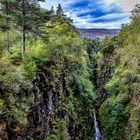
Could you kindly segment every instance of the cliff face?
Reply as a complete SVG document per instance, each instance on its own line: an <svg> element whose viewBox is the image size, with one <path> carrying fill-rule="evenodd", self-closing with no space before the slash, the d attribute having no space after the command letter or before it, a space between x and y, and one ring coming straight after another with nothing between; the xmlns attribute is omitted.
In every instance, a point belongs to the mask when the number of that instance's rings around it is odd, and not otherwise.
<svg viewBox="0 0 140 140"><path fill-rule="evenodd" d="M92 111L93 108L92 103L92 95L85 96L83 93L86 89L85 85L81 86L81 83L78 83L77 75L70 73L74 67L74 72L76 72L76 69L80 71L77 63L74 63L69 60L65 60L64 63L60 63L53 61L48 61L44 62L38 59L36 63L37 68L35 77L30 84L30 86L22 83L17 82L19 90L16 92L14 88L13 90L6 86L1 84L1 95L3 104L5 103L5 106L3 105L3 115L0 117L2 118L0 122L1 136L2 140L10 140L36 139L40 140L53 138L56 139L65 139L63 140L76 139L84 140L94 136L93 129L93 120L94 122ZM85 76L86 83L91 79ZM82 77L81 73L78 78ZM92 87L92 83L90 83Z"/></svg>
<svg viewBox="0 0 140 140"><path fill-rule="evenodd" d="M19 49L20 39L16 41L10 49L10 52L7 52L0 57L0 63L1 67L0 72L0 128L2 133L0 135L2 139L22 140L26 139L48 140L52 139L59 140L75 139L79 140L92 139L94 136L94 128L93 105L94 87L91 79L93 72L92 65L88 55L86 41L80 37L75 27L67 23L56 25L53 29L47 28L44 30L48 30L50 36L49 41L45 41L40 38L34 38L34 36L29 37L28 44L29 47L26 48L26 60L23 64L21 57L21 50ZM15 33L16 38L14 40L18 38L19 34Z"/></svg>
<svg viewBox="0 0 140 140"><path fill-rule="evenodd" d="M103 48L103 50L101 52L103 56L102 55L102 59L101 63L98 63L97 72L98 73L97 76L97 88L99 95L98 97L100 98L99 102L101 102L105 99L106 99L108 95L107 91L105 87L106 82L111 78L111 74L113 70L112 61L113 58L115 54L114 50L114 46L113 42L112 42L108 44L108 48Z"/></svg>
<svg viewBox="0 0 140 140"><path fill-rule="evenodd" d="M128 27L122 30L117 36L105 38L102 42L90 39L81 39L77 32L68 36L64 35L59 36L55 34L50 40L49 44L35 42L35 44L31 44L31 47L27 53L27 62L23 64L20 60L19 54L9 54L9 58L1 57L0 62L1 67L0 72L0 138L3 140L23 140L25 139L30 140L34 139L41 140L49 140L53 139L58 140L83 140L95 138L94 120L95 118L95 126L99 122L100 129L101 127L103 139L108 140L127 140L132 139L137 140L140 136L139 130L140 122L139 118L140 102L140 75L139 52L140 46L139 31L134 38L133 34L137 31L130 31ZM93 116L93 108L96 111Z"/></svg>
<svg viewBox="0 0 140 140"><path fill-rule="evenodd" d="M139 139L139 116L137 120L135 116L138 116L139 105L140 94L139 85L140 80L139 77L139 54L135 52L137 51L135 50L139 50L139 44L136 40L140 38L137 35L137 39L133 42L130 41L133 37L131 33L126 37L125 35L125 38L130 38L127 40L120 45L120 36L125 33L121 31L118 37L110 38L106 39L103 43L103 47L97 57L98 59L98 67L97 71L98 75L97 90L98 88L99 99L97 99L97 105L99 113L100 122L103 133L104 139L110 140L115 139L119 140L124 139L122 140L135 139L133 140ZM123 38L124 37L121 37L122 40Z"/></svg>

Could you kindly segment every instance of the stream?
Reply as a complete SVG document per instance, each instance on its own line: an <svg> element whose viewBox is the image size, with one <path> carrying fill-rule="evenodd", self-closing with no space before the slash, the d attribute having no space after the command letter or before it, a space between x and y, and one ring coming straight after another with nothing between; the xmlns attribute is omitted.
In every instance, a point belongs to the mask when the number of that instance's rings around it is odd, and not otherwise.
<svg viewBox="0 0 140 140"><path fill-rule="evenodd" d="M101 140L102 137L101 134L98 123L96 116L96 111L94 109L94 120L95 134L95 140Z"/></svg>

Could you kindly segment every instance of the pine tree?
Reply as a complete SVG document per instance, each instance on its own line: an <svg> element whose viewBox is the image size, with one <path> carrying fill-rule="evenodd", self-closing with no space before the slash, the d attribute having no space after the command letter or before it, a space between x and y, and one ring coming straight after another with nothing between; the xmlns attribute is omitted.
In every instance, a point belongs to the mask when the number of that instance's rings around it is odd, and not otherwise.
<svg viewBox="0 0 140 140"><path fill-rule="evenodd" d="M56 22L58 22L62 24L65 20L65 17L67 16L65 16L62 8L60 4L59 4L56 10Z"/></svg>
<svg viewBox="0 0 140 140"><path fill-rule="evenodd" d="M54 22L55 13L53 5L50 11L51 21Z"/></svg>
<svg viewBox="0 0 140 140"><path fill-rule="evenodd" d="M132 12L132 16L140 16L140 4L136 4L138 5L135 5L135 7L133 11Z"/></svg>
<svg viewBox="0 0 140 140"><path fill-rule="evenodd" d="M16 0L1 0L0 3L0 29L4 31L6 31L10 29L10 22L12 19L12 17L10 13L11 13L11 7L12 3Z"/></svg>
<svg viewBox="0 0 140 140"><path fill-rule="evenodd" d="M56 10L56 22L60 23L61 24L66 23L71 24L72 23L72 19L67 17L64 13L63 9L62 8L61 4L58 4L58 6Z"/></svg>
<svg viewBox="0 0 140 140"><path fill-rule="evenodd" d="M50 11L51 15L54 16L55 14L54 8L53 5Z"/></svg>
<svg viewBox="0 0 140 140"><path fill-rule="evenodd" d="M36 35L41 35L41 31L40 28L44 20L44 11L40 8L39 3L39 1L45 1L43 0L18 0L17 2L16 0L15 8L14 6L15 10L13 13L17 27L19 28L22 33L22 60L25 61L25 56L26 40L26 36L28 32L30 32Z"/></svg>
<svg viewBox="0 0 140 140"><path fill-rule="evenodd" d="M136 46L136 41L137 37L136 39L136 34L139 33L140 29L140 4L137 4L132 12L132 18L131 16L132 20L132 21L130 25L131 27L131 31L130 29L131 33L134 46L135 44Z"/></svg>
<svg viewBox="0 0 140 140"><path fill-rule="evenodd" d="M56 15L57 17L61 17L65 16L62 8L61 4L58 4L57 10L56 11Z"/></svg>
<svg viewBox="0 0 140 140"><path fill-rule="evenodd" d="M13 16L12 18L11 12L12 8L12 4L16 1L14 0L1 0L0 3L0 29L2 32L6 32L7 36L6 45L8 47L6 47L9 51L10 45L10 41L9 32L11 28L12 22Z"/></svg>

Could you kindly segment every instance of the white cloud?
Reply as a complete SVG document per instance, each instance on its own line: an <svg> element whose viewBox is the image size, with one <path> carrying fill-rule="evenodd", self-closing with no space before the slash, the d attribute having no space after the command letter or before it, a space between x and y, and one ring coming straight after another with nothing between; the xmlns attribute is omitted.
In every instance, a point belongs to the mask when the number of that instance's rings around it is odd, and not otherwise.
<svg viewBox="0 0 140 140"><path fill-rule="evenodd" d="M46 0L45 4L44 2L42 3L41 1L41 5L43 8L50 9L51 9L52 6L56 8L58 4L62 2L62 0Z"/></svg>
<svg viewBox="0 0 140 140"><path fill-rule="evenodd" d="M122 6L125 11L132 11L133 10L135 5L138 4L140 4L140 0L121 0L120 5Z"/></svg>
<svg viewBox="0 0 140 140"><path fill-rule="evenodd" d="M133 10L135 5L138 4L140 4L140 0L104 0L108 3L116 3L120 6L126 11L132 11Z"/></svg>
<svg viewBox="0 0 140 140"><path fill-rule="evenodd" d="M140 3L140 0L96 0L95 2L98 1L104 2L104 4L100 5L100 8L103 10L107 10L111 8L113 4L123 9L121 13L109 13L106 15L105 15L98 17L93 17L93 15L86 15L81 17L77 15L82 14L89 13L93 11L93 9L88 7L86 9L85 7L80 9L76 8L75 9L71 7L72 8L68 7L72 4L77 2L76 0L46 0L46 3L41 5L44 6L42 7L49 9L53 6L56 8L59 3L61 4L64 9L65 12L67 16L71 17L73 19L74 23L77 27L84 28L118 28L122 25L120 24L126 24L130 22L130 20L129 18L131 13L129 12L133 10L133 9L136 4ZM102 20L107 20L116 19L114 18L118 19L114 21L113 20L109 22L110 21L104 22ZM78 2L86 2L87 0L83 1L85 0L78 0ZM94 3L94 1L95 0L89 0L87 1L91 1L90 4ZM93 21L97 21L98 20L102 22L95 22ZM92 7L95 8L96 10L96 7Z"/></svg>
<svg viewBox="0 0 140 140"><path fill-rule="evenodd" d="M109 3L112 3L117 0L104 0Z"/></svg>
<svg viewBox="0 0 140 140"><path fill-rule="evenodd" d="M77 17L73 15L72 18L74 19L74 23L77 27L82 28L110 28L111 29L116 28L116 29L120 28L121 25L125 23L126 24L128 24L130 21L128 17L121 19L116 22L117 21L107 22L103 22L105 23L101 22L96 23L95 21L95 24L93 20L93 22L90 22L91 18L89 18L89 17L85 19L86 18L79 18L81 17L77 18ZM106 16L102 18L108 18L108 20L110 16L114 16L112 15L107 16L109 17ZM99 17L98 19L100 19Z"/></svg>

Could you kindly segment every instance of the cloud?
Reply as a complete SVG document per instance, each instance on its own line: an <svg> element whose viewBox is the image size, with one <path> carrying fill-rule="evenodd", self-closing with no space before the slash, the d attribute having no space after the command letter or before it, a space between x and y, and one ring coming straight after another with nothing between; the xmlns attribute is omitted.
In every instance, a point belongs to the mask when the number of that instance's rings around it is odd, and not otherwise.
<svg viewBox="0 0 140 140"><path fill-rule="evenodd" d="M120 4L121 3L120 5L124 8L123 9L126 11L132 11L133 10L135 5L138 4L140 4L140 0L128 0L130 1L126 0L121 0Z"/></svg>
<svg viewBox="0 0 140 140"><path fill-rule="evenodd" d="M119 5L126 11L132 11L133 10L135 5L139 3L140 5L140 0L105 0L106 2L111 3L115 3Z"/></svg>
<svg viewBox="0 0 140 140"><path fill-rule="evenodd" d="M129 18L131 14L130 12L134 7L135 4L140 3L140 0L97 0L54 0L47 0L45 4L41 5L44 7L50 10L51 6L57 7L57 6L59 2L62 6L66 15L72 18L74 22L75 25L80 28L120 28L121 25L129 23L130 19Z"/></svg>

